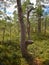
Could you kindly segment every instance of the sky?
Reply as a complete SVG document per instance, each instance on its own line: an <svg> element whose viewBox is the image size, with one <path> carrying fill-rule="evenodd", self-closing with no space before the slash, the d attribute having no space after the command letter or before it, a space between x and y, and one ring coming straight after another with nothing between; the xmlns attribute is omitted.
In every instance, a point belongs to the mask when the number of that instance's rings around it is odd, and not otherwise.
<svg viewBox="0 0 49 65"><path fill-rule="evenodd" d="M6 15L11 16L14 10L14 7L9 7L11 8L7 8L7 12L5 13L9 13ZM34 7L36 3L36 0L30 0L31 3L34 3Z"/></svg>
<svg viewBox="0 0 49 65"><path fill-rule="evenodd" d="M36 3L36 0L30 0L32 4L33 3Z"/></svg>
<svg viewBox="0 0 49 65"><path fill-rule="evenodd" d="M8 16L12 16L13 18L13 14L14 10L16 10L14 7L16 4L13 5L12 4L10 8L6 8L6 13ZM34 8L36 4L36 0L30 0L31 3L34 3ZM47 10L49 11L48 9L47 9L44 11L47 12ZM23 1L24 1L25 0L23 0Z"/></svg>
<svg viewBox="0 0 49 65"><path fill-rule="evenodd" d="M36 4L36 0L30 0L31 3L34 3L34 8Z"/></svg>

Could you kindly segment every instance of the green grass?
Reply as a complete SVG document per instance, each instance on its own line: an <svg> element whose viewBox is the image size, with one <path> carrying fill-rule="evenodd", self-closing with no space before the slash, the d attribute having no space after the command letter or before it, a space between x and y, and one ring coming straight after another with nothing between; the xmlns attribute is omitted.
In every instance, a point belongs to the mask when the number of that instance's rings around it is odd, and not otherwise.
<svg viewBox="0 0 49 65"><path fill-rule="evenodd" d="M8 43L10 39L10 27L7 25L6 30L5 29L4 42L5 42L5 44L2 43L2 44L0 44L0 58L2 58L3 60L5 62L3 58L5 57L7 57L8 60L6 61L8 63L4 65L7 65L9 63L9 58L11 62L11 60L15 63L16 61L13 59L13 56L15 56L17 54L17 56L21 56L22 57L21 55L20 49L17 50L16 47L19 47L16 45L15 45L20 43L20 29L17 24L13 25L11 29L11 41L12 41L12 44L9 43L8 45ZM33 40L35 42L32 45L28 46L28 52L33 55L32 56L37 57L43 59L43 61L46 61L49 60L49 27L47 26L46 34L44 34L44 31L42 31L42 33L38 35L37 32L35 32L35 27L36 25L34 24L33 25L31 24L31 28L33 28L31 29L31 40ZM2 28L5 25L1 22L1 25L0 25L0 41L2 41L3 40L3 31ZM27 65L27 62L24 60L24 58L21 58L21 65ZM4 52L6 52L6 56L5 56L5 53ZM18 61L19 61L19 58ZM32 29L34 29L32 30ZM7 52L7 51L9 51ZM35 26L34 25L35 25ZM3 45L2 45L3 44ZM15 51L16 50L16 51Z"/></svg>
<svg viewBox="0 0 49 65"><path fill-rule="evenodd" d="M33 44L28 47L29 52L35 57L38 57L44 60L49 59L49 35L47 34L45 35L41 34L39 35L35 33L31 33L33 34L31 37L31 39L35 42Z"/></svg>

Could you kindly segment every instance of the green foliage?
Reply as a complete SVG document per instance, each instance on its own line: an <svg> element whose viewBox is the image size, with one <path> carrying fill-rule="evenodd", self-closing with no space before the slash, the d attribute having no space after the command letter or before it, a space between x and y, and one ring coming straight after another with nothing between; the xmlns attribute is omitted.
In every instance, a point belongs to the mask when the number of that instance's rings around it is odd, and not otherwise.
<svg viewBox="0 0 49 65"><path fill-rule="evenodd" d="M15 10L13 14L14 16L14 21L15 23L18 19L18 15Z"/></svg>
<svg viewBox="0 0 49 65"><path fill-rule="evenodd" d="M5 65L21 65L19 64L23 65L27 65L27 64L23 58L22 57L20 50L20 43L19 45L20 41L20 29L19 24L17 20L18 18L18 14L17 16L16 12L12 13L14 14L14 18L13 22L15 23L10 22L6 22L5 20L0 21L0 64ZM31 38L34 42L32 45L28 46L28 51L31 55L32 53L32 56L42 58L44 60L43 63L45 65L49 65L49 61L48 63L49 59L49 18L47 18L46 21L48 26L47 27L46 33L47 31L48 33L47 32L45 36L42 30L42 32L39 36L36 30L35 32L35 26L37 31L37 21L34 21L34 23L31 19L31 33L30 31L31 35ZM38 6L36 10L36 12L38 17L41 16L42 16L42 11L43 13L42 8L41 6ZM23 9L23 13L25 13L26 8L30 1L28 0L26 0L26 3L25 1L22 7ZM4 43L3 40L3 33L5 33L4 36ZM24 18L25 22L25 26L26 24L26 18ZM4 30L5 28L5 32L3 32ZM41 28L44 28L44 24L43 27Z"/></svg>
<svg viewBox="0 0 49 65"><path fill-rule="evenodd" d="M1 21L0 22L0 64L5 65L20 65L21 63L21 58L20 60L21 55L20 48L19 42L20 44L19 40L19 36L20 32L17 32L20 30L16 28L18 28L18 24L17 26L18 22L16 25L16 23L14 24L10 22L7 22L3 20ZM5 28L5 32L4 33L2 28ZM4 34L4 42L3 39L3 32ZM6 28L5 26L6 24ZM10 38L11 36L11 40ZM11 34L10 35L10 33L11 33Z"/></svg>
<svg viewBox="0 0 49 65"><path fill-rule="evenodd" d="M49 60L48 59L42 63L44 64L42 65L49 65Z"/></svg>
<svg viewBox="0 0 49 65"><path fill-rule="evenodd" d="M22 6L23 12L24 14L26 11L26 9L30 2L30 0L26 0Z"/></svg>
<svg viewBox="0 0 49 65"><path fill-rule="evenodd" d="M0 10L0 15L3 14L2 10L1 12Z"/></svg>
<svg viewBox="0 0 49 65"><path fill-rule="evenodd" d="M43 12L42 7L40 4L39 6L37 6L36 10L37 16L42 16Z"/></svg>
<svg viewBox="0 0 49 65"><path fill-rule="evenodd" d="M10 41L6 41L8 42L4 42L4 45L3 43L1 44L0 45L0 63L4 65L14 65L12 64L16 65L20 65L20 61L21 63L20 58L21 57L19 44L17 44L17 43L13 41L14 42Z"/></svg>
<svg viewBox="0 0 49 65"><path fill-rule="evenodd" d="M30 38L34 40L34 43L28 47L29 53L30 53L35 57L41 58L42 59L46 61L46 59L49 59L49 42L48 44L49 40L49 35L45 35L41 34L39 37L36 33L33 33L33 36L30 36L33 38Z"/></svg>

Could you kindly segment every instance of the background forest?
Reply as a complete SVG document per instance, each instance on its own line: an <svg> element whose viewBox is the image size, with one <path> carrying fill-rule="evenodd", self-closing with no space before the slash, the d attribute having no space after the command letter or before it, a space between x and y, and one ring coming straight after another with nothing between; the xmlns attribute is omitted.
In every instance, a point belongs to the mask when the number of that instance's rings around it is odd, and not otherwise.
<svg viewBox="0 0 49 65"><path fill-rule="evenodd" d="M13 13L14 17L12 18L8 16L7 15L4 19L0 20L0 65L49 65L49 15L45 14L43 8L45 8L45 6L43 5L41 5L40 0L36 3L38 3L34 9L33 3L30 3L30 0L26 0L21 6L21 0L17 0L17 5L16 7L18 10L18 13L16 13L17 11L14 11ZM0 11L0 15L1 14L4 12Z"/></svg>

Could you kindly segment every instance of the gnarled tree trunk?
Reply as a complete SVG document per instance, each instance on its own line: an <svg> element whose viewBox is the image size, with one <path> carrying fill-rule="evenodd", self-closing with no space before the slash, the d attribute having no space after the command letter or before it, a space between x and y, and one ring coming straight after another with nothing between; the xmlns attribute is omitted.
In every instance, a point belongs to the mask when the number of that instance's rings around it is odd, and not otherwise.
<svg viewBox="0 0 49 65"><path fill-rule="evenodd" d="M26 60L27 61L29 65L33 65L33 57L29 54L27 50L27 46L30 44L32 44L32 41L28 40L28 41L25 40L26 36L26 32L25 25L23 19L23 15L21 5L21 0L17 0L18 11L18 15L21 28L21 44L20 44L22 55Z"/></svg>
<svg viewBox="0 0 49 65"><path fill-rule="evenodd" d="M29 16L29 12L27 12L27 27L28 39L30 39L30 25Z"/></svg>
<svg viewBox="0 0 49 65"><path fill-rule="evenodd" d="M30 8L27 12L27 30L28 36L28 40L30 40L30 26L29 15L32 10L34 10L33 6L32 8Z"/></svg>

